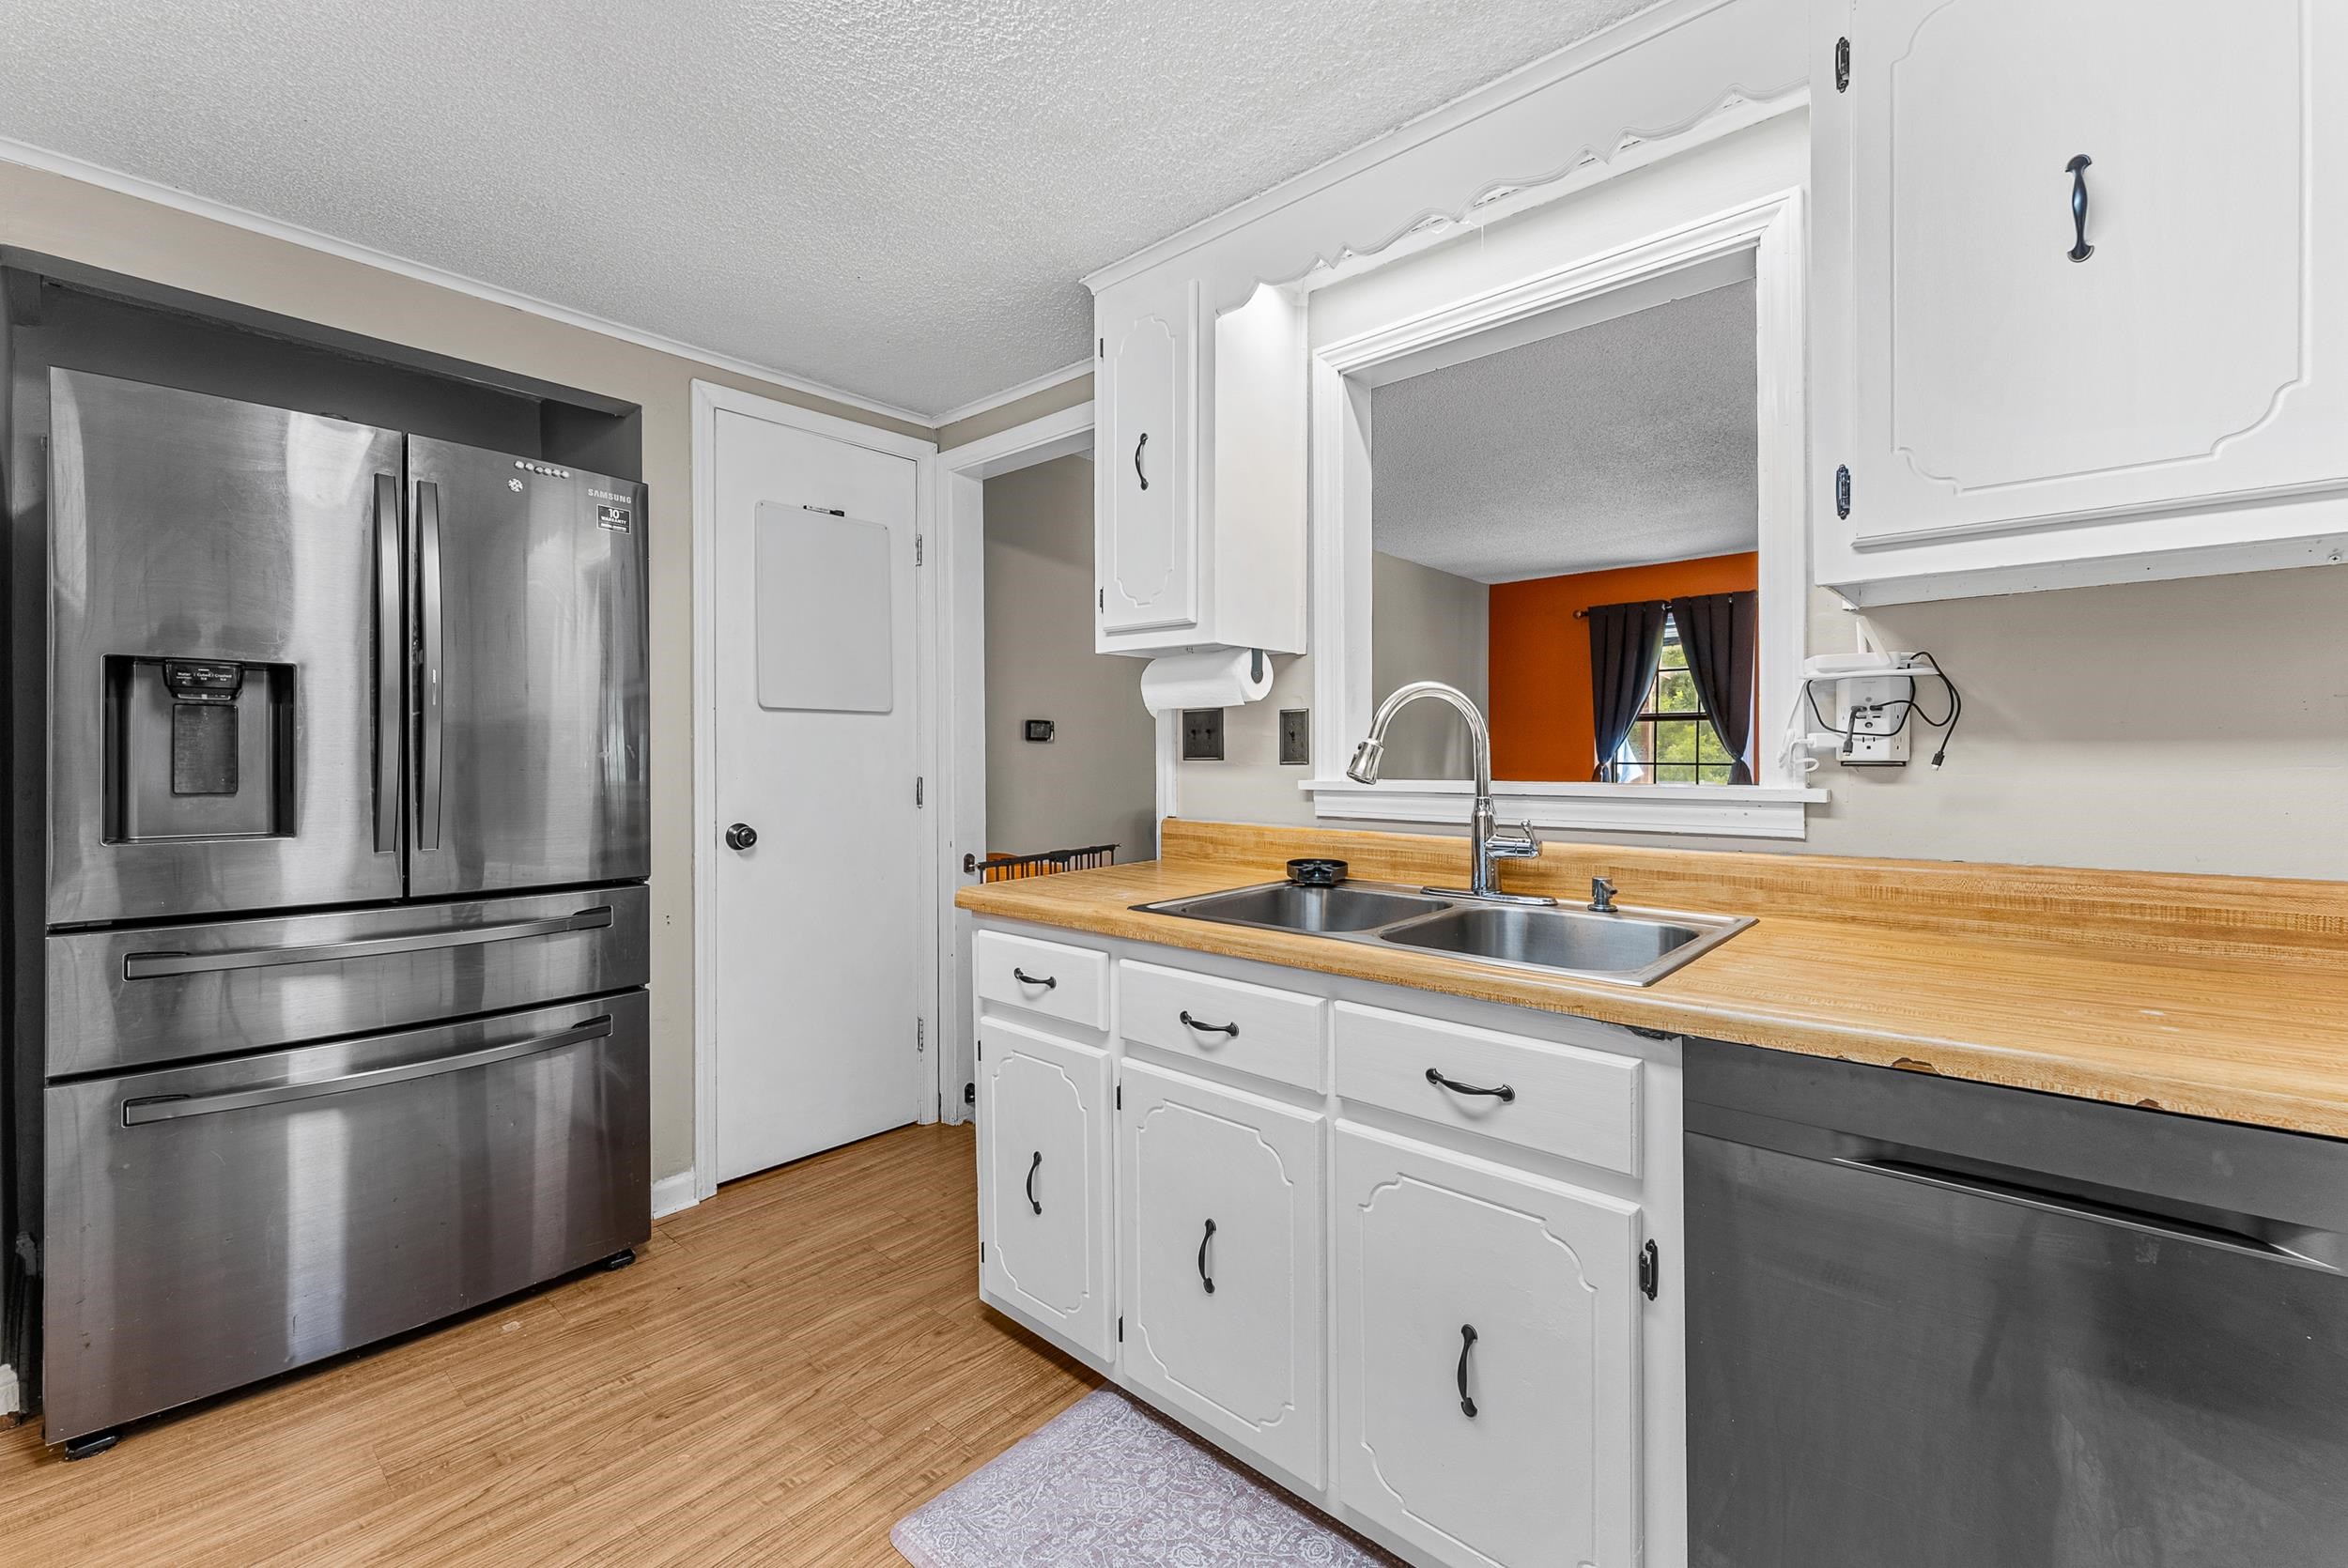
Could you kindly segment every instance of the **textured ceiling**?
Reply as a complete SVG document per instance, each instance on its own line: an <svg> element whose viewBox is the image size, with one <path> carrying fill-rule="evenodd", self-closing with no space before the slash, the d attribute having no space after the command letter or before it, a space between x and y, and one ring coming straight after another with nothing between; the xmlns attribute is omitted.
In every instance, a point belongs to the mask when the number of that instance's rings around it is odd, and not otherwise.
<svg viewBox="0 0 2348 1568"><path fill-rule="evenodd" d="M1745 281L1382 387L1372 393L1373 534L1377 550L1489 583L1753 550L1758 540L1753 287Z"/></svg>
<svg viewBox="0 0 2348 1568"><path fill-rule="evenodd" d="M279 220L931 415L1084 359L1091 316L1079 277L1640 8L1647 0L1476 0L1469 7L1383 0L841 0L801 5L696 0L9 0L0 61L0 136L111 167Z"/></svg>

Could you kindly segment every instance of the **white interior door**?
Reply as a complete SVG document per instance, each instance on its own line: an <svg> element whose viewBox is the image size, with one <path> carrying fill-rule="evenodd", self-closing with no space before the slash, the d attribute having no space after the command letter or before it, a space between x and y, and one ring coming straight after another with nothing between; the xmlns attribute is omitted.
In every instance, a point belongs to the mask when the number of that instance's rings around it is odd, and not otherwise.
<svg viewBox="0 0 2348 1568"><path fill-rule="evenodd" d="M722 408L714 424L714 735L717 853L715 875L715 1137L718 1180L729 1179L919 1119L928 1082L918 1037L933 930L922 893L928 858L917 792L915 533L919 483L913 459Z"/></svg>

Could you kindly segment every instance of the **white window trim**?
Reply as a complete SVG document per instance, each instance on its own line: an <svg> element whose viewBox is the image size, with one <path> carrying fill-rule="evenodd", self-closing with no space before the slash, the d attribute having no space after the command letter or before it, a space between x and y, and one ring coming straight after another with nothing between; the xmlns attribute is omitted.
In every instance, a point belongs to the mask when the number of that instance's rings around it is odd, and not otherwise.
<svg viewBox="0 0 2348 1568"><path fill-rule="evenodd" d="M1808 537L1805 523L1805 233L1802 192L1791 188L1666 230L1636 244L1577 260L1538 277L1451 303L1317 349L1312 354L1311 649L1315 666L1313 756L1323 760L1348 758L1370 721L1372 509L1367 402L1381 368L1473 336L1506 331L1543 313L1751 253L1755 281L1760 619L1757 637L1756 785L1744 787L1509 781L1494 792L1502 816L1541 827L1787 838L1806 838L1808 806L1830 798L1786 762L1777 743L1800 696L1809 592ZM1337 776L1300 782L1321 820L1467 822L1471 792L1463 782L1396 780L1367 787ZM1671 186L1659 180L1654 192L1670 222Z"/></svg>

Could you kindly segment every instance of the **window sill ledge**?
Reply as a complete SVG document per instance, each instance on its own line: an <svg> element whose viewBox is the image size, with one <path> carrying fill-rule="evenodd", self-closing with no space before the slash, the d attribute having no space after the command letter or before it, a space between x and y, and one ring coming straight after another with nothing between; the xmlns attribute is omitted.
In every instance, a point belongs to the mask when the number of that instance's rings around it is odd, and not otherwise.
<svg viewBox="0 0 2348 1568"><path fill-rule="evenodd" d="M1503 823L1531 822L1535 827L1788 839L1806 838L1808 806L1830 799L1827 790L1799 786L1628 785L1591 783L1499 783L1494 788L1494 804ZM1473 788L1467 781L1394 780L1368 786L1339 778L1302 780L1298 788L1312 796L1316 817L1325 820L1398 822L1466 825L1472 810Z"/></svg>

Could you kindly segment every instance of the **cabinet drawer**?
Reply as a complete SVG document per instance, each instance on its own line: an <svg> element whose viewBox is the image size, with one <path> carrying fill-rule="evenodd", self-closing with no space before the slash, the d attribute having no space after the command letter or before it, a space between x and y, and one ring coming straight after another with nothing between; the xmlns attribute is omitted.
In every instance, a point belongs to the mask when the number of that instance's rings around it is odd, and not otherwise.
<svg viewBox="0 0 2348 1568"><path fill-rule="evenodd" d="M1326 1086L1325 1054L1322 1044L1323 1001L1307 995L1130 961L1120 961L1120 1032L1129 1039L1316 1091Z"/></svg>
<svg viewBox="0 0 2348 1568"><path fill-rule="evenodd" d="M1108 1027L1107 955L1099 951L992 930L981 930L974 939L973 953L977 994L981 998L1099 1030Z"/></svg>
<svg viewBox="0 0 2348 1568"><path fill-rule="evenodd" d="M1342 1097L1634 1176L1641 1173L1641 1060L1340 1002L1336 1020L1336 1092ZM1506 1093L1469 1093L1467 1089L1503 1090Z"/></svg>

